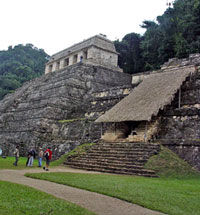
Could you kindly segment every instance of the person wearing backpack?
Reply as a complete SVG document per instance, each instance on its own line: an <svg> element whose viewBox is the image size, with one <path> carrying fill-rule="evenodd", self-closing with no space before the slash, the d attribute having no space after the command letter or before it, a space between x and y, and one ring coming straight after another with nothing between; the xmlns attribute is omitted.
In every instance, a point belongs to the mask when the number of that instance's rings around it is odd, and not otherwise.
<svg viewBox="0 0 200 215"><path fill-rule="evenodd" d="M27 166L30 167L34 166L33 165L33 162L36 156L36 153L34 149L31 149L29 152L29 157L30 155Z"/></svg>
<svg viewBox="0 0 200 215"><path fill-rule="evenodd" d="M44 155L46 159L46 167L43 167L44 170L49 171L49 165L50 161L52 158L52 154L51 147L47 147L49 148L44 152Z"/></svg>

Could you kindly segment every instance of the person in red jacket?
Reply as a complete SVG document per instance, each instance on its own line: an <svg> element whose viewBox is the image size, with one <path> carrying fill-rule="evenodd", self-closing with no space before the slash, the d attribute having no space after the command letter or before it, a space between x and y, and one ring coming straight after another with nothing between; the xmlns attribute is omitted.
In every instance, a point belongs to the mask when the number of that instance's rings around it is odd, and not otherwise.
<svg viewBox="0 0 200 215"><path fill-rule="evenodd" d="M46 159L46 167L43 167L44 170L49 171L49 168L48 170L50 161L52 158L52 154L51 147L47 147L49 148L44 152L44 155Z"/></svg>

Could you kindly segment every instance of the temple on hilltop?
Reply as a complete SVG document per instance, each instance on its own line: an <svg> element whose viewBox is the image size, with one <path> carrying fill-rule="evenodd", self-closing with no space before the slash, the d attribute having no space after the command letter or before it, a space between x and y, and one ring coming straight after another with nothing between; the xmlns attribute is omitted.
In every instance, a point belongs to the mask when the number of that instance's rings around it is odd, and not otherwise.
<svg viewBox="0 0 200 215"><path fill-rule="evenodd" d="M45 69L45 74L61 70L71 65L76 64L82 62L89 64L95 65L99 65L119 71L123 71L118 67L118 53L117 53L114 45L113 42L108 39L107 39L105 35L100 34L92 37L74 45L57 53L53 55L47 63Z"/></svg>

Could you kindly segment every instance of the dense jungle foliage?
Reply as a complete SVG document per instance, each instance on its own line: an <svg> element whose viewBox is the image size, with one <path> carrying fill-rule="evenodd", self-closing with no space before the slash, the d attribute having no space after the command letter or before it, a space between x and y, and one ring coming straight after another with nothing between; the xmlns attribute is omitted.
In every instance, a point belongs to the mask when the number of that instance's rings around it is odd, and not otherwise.
<svg viewBox="0 0 200 215"><path fill-rule="evenodd" d="M146 29L145 33L142 36L138 34L134 33L127 34L121 41L118 40L114 42L117 50L120 54L119 59L119 66L124 69L124 72L131 74L144 71L158 69L165 62L170 58L176 57L181 58L188 57L192 53L196 53L200 52L200 0L175 0L173 6L166 9L163 15L157 17L157 21L144 21L141 27Z"/></svg>
<svg viewBox="0 0 200 215"><path fill-rule="evenodd" d="M117 51L120 53L119 58L119 66L123 69L125 73L130 73L130 74L152 70L159 69L161 65L169 59L174 57L181 58L187 57L192 53L196 53L200 52L200 0L175 0L173 6L167 8L163 15L157 17L157 21L153 21L147 20L142 23L141 27L145 29L144 36L136 33L130 33L124 36L124 38L120 41L118 40L114 41ZM36 48L31 43L26 45L18 45L14 47L9 47L7 51L0 51L0 100L8 93L12 92L17 88L21 86L24 82L39 76L44 72L44 66L47 61L48 55L41 49Z"/></svg>
<svg viewBox="0 0 200 215"><path fill-rule="evenodd" d="M45 64L47 61L48 56L44 51L43 49L39 49L35 47L31 44L21 45L21 44L14 47L8 47L8 50L4 51L0 51L0 99L1 99L7 94L12 92L17 88L21 86L24 82L30 80L39 76L44 73L44 68Z"/></svg>

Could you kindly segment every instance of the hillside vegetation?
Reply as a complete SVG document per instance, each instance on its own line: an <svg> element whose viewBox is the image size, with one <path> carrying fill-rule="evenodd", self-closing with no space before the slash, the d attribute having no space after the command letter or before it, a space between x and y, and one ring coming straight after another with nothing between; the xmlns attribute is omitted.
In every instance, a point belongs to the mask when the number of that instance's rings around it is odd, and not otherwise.
<svg viewBox="0 0 200 215"><path fill-rule="evenodd" d="M45 64L47 61L48 56L44 51L43 49L39 49L35 47L31 44L21 45L21 44L14 47L9 46L8 50L4 51L0 51L0 99L1 99L7 94L12 92L17 88L21 86L26 81L28 81L39 76L44 73L44 68Z"/></svg>
<svg viewBox="0 0 200 215"><path fill-rule="evenodd" d="M145 20L141 26L142 28L146 29L144 35L134 33L126 34L121 41L117 40L115 42L116 50L120 53L119 60L119 66L127 73L131 73L131 74L144 71L151 70L159 69L161 65L169 59L175 57L179 58L183 58L187 57L192 53L200 53L200 0L176 0L172 7L167 8L163 15L157 17L157 21Z"/></svg>

